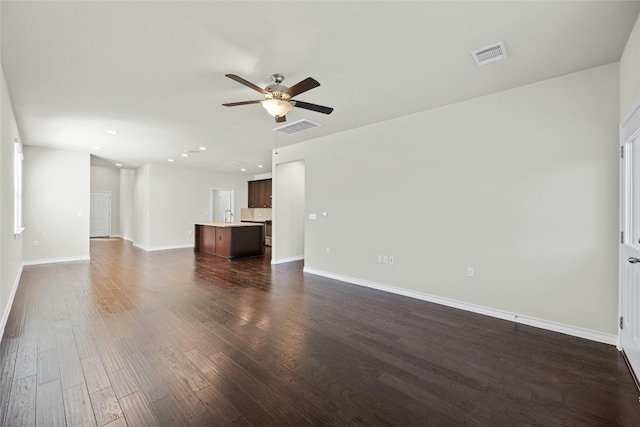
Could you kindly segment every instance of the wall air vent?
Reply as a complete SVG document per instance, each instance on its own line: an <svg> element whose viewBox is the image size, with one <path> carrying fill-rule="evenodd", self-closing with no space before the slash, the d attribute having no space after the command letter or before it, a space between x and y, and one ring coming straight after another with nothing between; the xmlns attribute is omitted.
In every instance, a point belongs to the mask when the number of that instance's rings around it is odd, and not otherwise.
<svg viewBox="0 0 640 427"><path fill-rule="evenodd" d="M508 56L503 41L495 44L470 53L477 66L481 66L504 59Z"/></svg>
<svg viewBox="0 0 640 427"><path fill-rule="evenodd" d="M310 121L306 119L302 119L276 128L272 129L289 135L301 132L316 127L321 126L320 124Z"/></svg>

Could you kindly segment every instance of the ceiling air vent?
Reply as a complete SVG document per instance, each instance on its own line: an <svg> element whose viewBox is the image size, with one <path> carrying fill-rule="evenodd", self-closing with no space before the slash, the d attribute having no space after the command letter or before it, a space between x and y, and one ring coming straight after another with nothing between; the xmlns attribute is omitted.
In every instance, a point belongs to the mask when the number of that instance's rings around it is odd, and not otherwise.
<svg viewBox="0 0 640 427"><path fill-rule="evenodd" d="M313 128L320 126L320 124L310 121L306 119L303 119L272 129L289 135L297 133Z"/></svg>
<svg viewBox="0 0 640 427"><path fill-rule="evenodd" d="M470 53L477 66L481 66L497 61L507 58L507 54L503 41L495 44L481 49Z"/></svg>

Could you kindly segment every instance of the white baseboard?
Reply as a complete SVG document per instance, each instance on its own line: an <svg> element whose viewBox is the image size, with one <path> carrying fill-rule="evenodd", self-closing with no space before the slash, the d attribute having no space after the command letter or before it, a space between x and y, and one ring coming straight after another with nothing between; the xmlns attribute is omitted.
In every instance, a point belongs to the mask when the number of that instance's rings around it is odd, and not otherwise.
<svg viewBox="0 0 640 427"><path fill-rule="evenodd" d="M138 244L140 243L133 242L133 246L137 248L141 249L145 251L151 251L152 249L144 245Z"/></svg>
<svg viewBox="0 0 640 427"><path fill-rule="evenodd" d="M572 326L491 308L422 293L379 283L351 277L339 275L311 268L304 267L303 271L307 273L375 289L422 300L467 311L544 329L615 346L618 344L618 336Z"/></svg>
<svg viewBox="0 0 640 427"><path fill-rule="evenodd" d="M16 278L14 283L8 300L7 305L0 321L0 342L4 334L4 332L8 319L13 303L18 286L20 281L24 265L25 264L21 264Z"/></svg>
<svg viewBox="0 0 640 427"><path fill-rule="evenodd" d="M133 246L148 252L154 251L169 250L177 249L194 248L193 244L177 246L155 247L150 247L136 243L134 241Z"/></svg>
<svg viewBox="0 0 640 427"><path fill-rule="evenodd" d="M286 263L296 261L302 260L304 259L304 255L300 255L300 256L291 257L278 259L272 259L270 264L274 265Z"/></svg>
<svg viewBox="0 0 640 427"><path fill-rule="evenodd" d="M80 261L86 261L90 260L90 256L88 255L86 256L70 257L52 258L36 260L24 260L23 265L27 266L36 265L56 263L73 262Z"/></svg>

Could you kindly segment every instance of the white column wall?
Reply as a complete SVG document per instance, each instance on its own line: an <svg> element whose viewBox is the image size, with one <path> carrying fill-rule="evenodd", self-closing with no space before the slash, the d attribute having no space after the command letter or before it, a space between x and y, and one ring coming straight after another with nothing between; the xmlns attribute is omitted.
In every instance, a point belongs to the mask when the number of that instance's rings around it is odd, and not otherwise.
<svg viewBox="0 0 640 427"><path fill-rule="evenodd" d="M119 183L120 185L119 220L121 237L126 240L133 241L134 203L134 191L135 171L130 169L120 169L120 179Z"/></svg>
<svg viewBox="0 0 640 427"><path fill-rule="evenodd" d="M133 226L132 228L134 245L145 249L149 248L150 232L149 218L150 214L149 208L150 190L150 164L146 164L136 169L134 174L133 191Z"/></svg>
<svg viewBox="0 0 640 427"><path fill-rule="evenodd" d="M303 161L297 161L275 165L275 178L272 185L272 193L277 193L278 197L273 198L273 204L277 206L273 220L273 227L278 229L279 240L273 240L272 251L272 263L276 264L304 258L305 190L305 166Z"/></svg>

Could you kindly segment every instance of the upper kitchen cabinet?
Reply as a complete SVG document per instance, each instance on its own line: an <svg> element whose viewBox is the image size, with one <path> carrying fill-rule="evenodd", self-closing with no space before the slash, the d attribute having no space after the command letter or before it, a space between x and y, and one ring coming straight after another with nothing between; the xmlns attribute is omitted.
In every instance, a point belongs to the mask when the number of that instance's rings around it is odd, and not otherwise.
<svg viewBox="0 0 640 427"><path fill-rule="evenodd" d="M263 179L265 180L248 181L248 208L272 208L272 179Z"/></svg>

